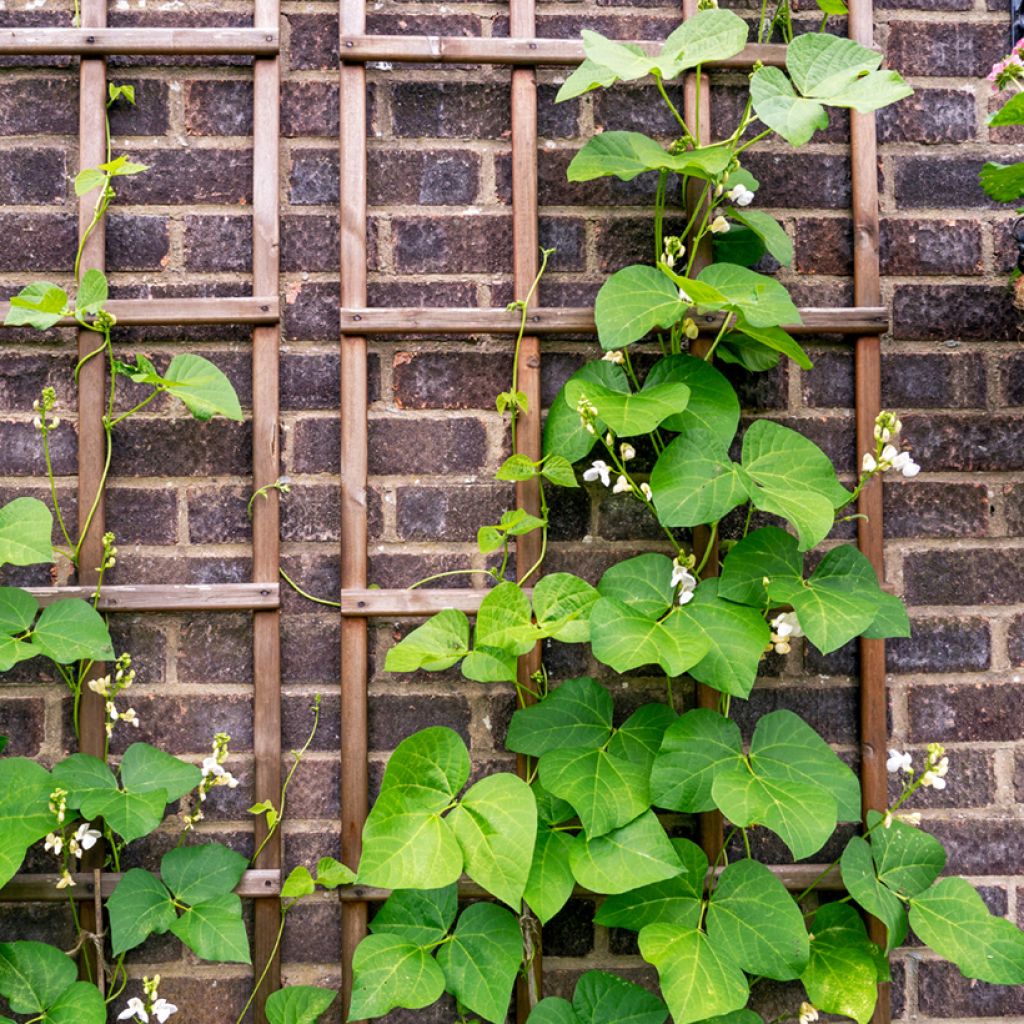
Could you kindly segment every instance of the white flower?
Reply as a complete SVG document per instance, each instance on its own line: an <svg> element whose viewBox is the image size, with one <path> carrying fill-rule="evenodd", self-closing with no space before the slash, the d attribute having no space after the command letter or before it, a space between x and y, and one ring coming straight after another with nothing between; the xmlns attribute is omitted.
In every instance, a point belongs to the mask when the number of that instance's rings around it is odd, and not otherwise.
<svg viewBox="0 0 1024 1024"><path fill-rule="evenodd" d="M794 612L780 613L771 622L772 631L783 638L790 637L795 638L804 636L797 614Z"/></svg>
<svg viewBox="0 0 1024 1024"><path fill-rule="evenodd" d="M136 728L140 726L140 721L134 708L130 708L120 714L120 719Z"/></svg>
<svg viewBox="0 0 1024 1024"><path fill-rule="evenodd" d="M61 890L70 887L74 887L76 884L69 872L65 869L62 873L61 877L56 884L56 888Z"/></svg>
<svg viewBox="0 0 1024 1024"><path fill-rule="evenodd" d="M605 353L602 358L603 361L607 361L621 366L625 361L624 356L621 350L613 350Z"/></svg>
<svg viewBox="0 0 1024 1024"><path fill-rule="evenodd" d="M865 453L862 462L862 471L865 473L873 473L878 468L878 464L873 454L869 453Z"/></svg>
<svg viewBox="0 0 1024 1024"><path fill-rule="evenodd" d="M680 301L688 304L692 304L692 300L684 290L681 286L678 290L678 297Z"/></svg>
<svg viewBox="0 0 1024 1024"><path fill-rule="evenodd" d="M693 598L698 581L688 568L674 561L670 583L671 587L679 587L678 604L684 605L690 602Z"/></svg>
<svg viewBox="0 0 1024 1024"><path fill-rule="evenodd" d="M87 684L89 689L101 696L106 697L110 696L110 675L98 678L89 680Z"/></svg>
<svg viewBox="0 0 1024 1024"><path fill-rule="evenodd" d="M124 1020L137 1019L144 1024L148 1024L149 1020L149 1016L141 999L137 997L130 998L126 1008L122 1013L118 1015L117 1020Z"/></svg>
<svg viewBox="0 0 1024 1024"><path fill-rule="evenodd" d="M115 722L119 719L119 715L113 702L109 700L106 703L106 710L109 717L110 721Z"/></svg>
<svg viewBox="0 0 1024 1024"><path fill-rule="evenodd" d="M63 848L64 841L62 836L52 832L47 834L44 845L44 849L48 852L52 850L55 855L59 856Z"/></svg>
<svg viewBox="0 0 1024 1024"><path fill-rule="evenodd" d="M935 771L930 769L923 773L920 780L923 787L929 787L938 790L944 790L947 784L945 779Z"/></svg>
<svg viewBox="0 0 1024 1024"><path fill-rule="evenodd" d="M597 460L592 463L592 467L583 472L583 479L588 482L593 482L600 480L603 486L607 487L611 485L610 474L611 469L605 461L601 460Z"/></svg>
<svg viewBox="0 0 1024 1024"><path fill-rule="evenodd" d="M636 455L636 450L632 445L624 441L620 446L620 455L624 463L625 462L634 459Z"/></svg>
<svg viewBox="0 0 1024 1024"><path fill-rule="evenodd" d="M626 476L622 475L619 475L612 489L613 494L628 492L631 492L632 488L630 483Z"/></svg>
<svg viewBox="0 0 1024 1024"><path fill-rule="evenodd" d="M898 450L891 444L886 444L883 448L880 458L881 463L891 466L899 454Z"/></svg>
<svg viewBox="0 0 1024 1024"><path fill-rule="evenodd" d="M743 207L750 205L755 197L755 193L740 182L724 194L738 206Z"/></svg>
<svg viewBox="0 0 1024 1024"><path fill-rule="evenodd" d="M805 1001L801 1003L799 1010L799 1015L798 1020L799 1024L812 1024L819 1019L819 1014L817 1009L810 1003Z"/></svg>
<svg viewBox="0 0 1024 1024"><path fill-rule="evenodd" d="M171 1016L177 1012L178 1007L162 998L158 998L152 1005L151 1010L159 1023L164 1024Z"/></svg>
<svg viewBox="0 0 1024 1024"><path fill-rule="evenodd" d="M727 233L730 229L730 225L724 216L719 215L711 222L709 229L713 234Z"/></svg>
<svg viewBox="0 0 1024 1024"><path fill-rule="evenodd" d="M225 770L222 765L218 762L215 756L209 756L204 758L201 766L201 772L204 777L218 777L225 774Z"/></svg>
<svg viewBox="0 0 1024 1024"><path fill-rule="evenodd" d="M650 503L653 499L653 493L649 484L645 482L640 484L640 489L645 499Z"/></svg>
<svg viewBox="0 0 1024 1024"><path fill-rule="evenodd" d="M901 771L908 773L912 773L912 757L910 753L902 752L896 749L889 749L889 757L886 763L886 768L889 773L895 773Z"/></svg>
<svg viewBox="0 0 1024 1024"><path fill-rule="evenodd" d="M901 473L905 478L912 478L920 472L920 466L914 462L910 453L906 451L901 451L892 460L892 467Z"/></svg>
<svg viewBox="0 0 1024 1024"><path fill-rule="evenodd" d="M102 836L101 832L90 827L88 822L83 822L76 831L73 841L78 849L75 850L76 856L81 856L81 852L91 849Z"/></svg>

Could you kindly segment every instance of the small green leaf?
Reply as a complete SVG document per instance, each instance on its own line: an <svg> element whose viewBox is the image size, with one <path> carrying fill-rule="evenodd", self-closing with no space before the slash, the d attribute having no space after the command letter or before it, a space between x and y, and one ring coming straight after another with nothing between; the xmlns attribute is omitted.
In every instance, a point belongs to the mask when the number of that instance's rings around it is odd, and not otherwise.
<svg viewBox="0 0 1024 1024"><path fill-rule="evenodd" d="M120 773L123 787L137 793L165 791L167 803L174 802L199 785L203 775L199 768L146 743L133 743L126 750L121 762Z"/></svg>
<svg viewBox="0 0 1024 1024"><path fill-rule="evenodd" d="M631 181L642 173L654 170L663 170L700 179L709 180L722 173L728 165L732 155L728 146L722 145L704 147L672 154L655 140L641 133L628 131L605 131L590 138L575 156L567 170L567 179L571 182L584 182L605 176L614 176L624 181Z"/></svg>
<svg viewBox="0 0 1024 1024"><path fill-rule="evenodd" d="M603 67L591 60L585 59L569 76L560 88L554 100L557 104L577 97L595 89L614 84L618 79L615 72ZM636 52L643 53L638 46Z"/></svg>
<svg viewBox="0 0 1024 1024"><path fill-rule="evenodd" d="M268 1024L316 1024L322 1014L328 1010L335 1000L337 994L332 990L306 985L291 985L270 994L267 999L265 1009Z"/></svg>
<svg viewBox="0 0 1024 1024"><path fill-rule="evenodd" d="M97 314L108 299L108 285L105 275L98 269L92 268L83 273L76 297L76 310L81 314Z"/></svg>
<svg viewBox="0 0 1024 1024"><path fill-rule="evenodd" d="M288 900L301 898L311 894L316 890L315 882L308 868L300 864L290 872L284 882L281 889L281 897Z"/></svg>
<svg viewBox="0 0 1024 1024"><path fill-rule="evenodd" d="M177 918L169 892L164 885L148 871L132 867L127 871L119 882L107 902L110 923L112 949L115 957L140 945L152 934L165 934Z"/></svg>
<svg viewBox="0 0 1024 1024"><path fill-rule="evenodd" d="M423 669L427 671L443 671L453 666L469 652L469 624L465 613L454 609L447 609L429 618L422 626L415 629L386 653L385 672L408 672Z"/></svg>
<svg viewBox="0 0 1024 1024"><path fill-rule="evenodd" d="M524 481L536 478L540 472L537 464L527 456L520 454L514 454L506 459L495 475L496 479L504 481Z"/></svg>
<svg viewBox="0 0 1024 1024"><path fill-rule="evenodd" d="M624 826L604 835L589 840L583 832L575 837L570 855L570 866L578 883L591 891L606 894L616 894L674 877L683 869L678 855L653 811L648 810Z"/></svg>
<svg viewBox="0 0 1024 1024"><path fill-rule="evenodd" d="M721 9L706 9L698 12L685 20L666 40L659 56L666 78L674 77L682 71L708 62L725 60L740 53L746 44L749 30L747 24L731 10Z"/></svg>
<svg viewBox="0 0 1024 1024"><path fill-rule="evenodd" d="M648 387L638 393L624 395L595 383L583 381L574 381L566 385L566 400L573 406L584 399L596 408L598 416L614 434L623 437L631 437L649 433L654 430L666 419L686 409L690 393L686 384L668 382Z"/></svg>
<svg viewBox="0 0 1024 1024"><path fill-rule="evenodd" d="M878 879L889 889L905 896L914 897L925 891L937 878L946 864L946 852L942 843L924 831L894 819L886 829L882 824L879 812L869 812L868 824L871 829L870 842Z"/></svg>
<svg viewBox="0 0 1024 1024"><path fill-rule="evenodd" d="M578 488L579 484L572 466L566 458L557 454L548 455L543 461L542 470L543 477L555 486L570 488Z"/></svg>
<svg viewBox="0 0 1024 1024"><path fill-rule="evenodd" d="M860 836L852 836L844 850L841 860L841 870L843 882L849 893L866 911L879 919L886 925L888 938L886 948L887 952L901 945L906 937L908 925L907 913L903 904L877 877L869 843Z"/></svg>
<svg viewBox="0 0 1024 1024"><path fill-rule="evenodd" d="M352 967L352 991L349 1015L352 1020L365 1020L383 1016L395 1008L421 1009L435 1002L445 990L445 977L441 968L428 951L404 941L396 935L386 934L372 934L361 941L355 951Z"/></svg>
<svg viewBox="0 0 1024 1024"><path fill-rule="evenodd" d="M39 605L35 598L28 592L14 587L0 587L0 634L12 635L26 631L30 628L38 611Z"/></svg>
<svg viewBox="0 0 1024 1024"><path fill-rule="evenodd" d="M537 622L537 628L544 637L551 637L566 643L580 643L590 641L589 615L599 595L597 590L585 581L569 573L552 573L544 576L537 582L533 592L533 609Z"/></svg>
<svg viewBox="0 0 1024 1024"><path fill-rule="evenodd" d="M457 913L457 886L453 884L441 888L422 890L395 890L381 906L369 926L373 933L385 933L397 936L415 946L432 947L442 940L449 931Z"/></svg>
<svg viewBox="0 0 1024 1024"><path fill-rule="evenodd" d="M775 131L795 148L807 143L816 131L825 129L828 125L828 115L823 106L815 100L799 97L782 69L775 67L761 67L755 71L750 80L750 95L755 113L764 124Z"/></svg>
<svg viewBox="0 0 1024 1024"><path fill-rule="evenodd" d="M235 893L225 893L191 907L171 925L170 931L202 959L211 961L250 964L251 960L240 900Z"/></svg>
<svg viewBox="0 0 1024 1024"><path fill-rule="evenodd" d="M514 682L517 678L517 656L511 651L492 647L478 646L466 656L461 668L462 674L467 679L479 682Z"/></svg>
<svg viewBox="0 0 1024 1024"><path fill-rule="evenodd" d="M529 597L514 583L504 580L487 593L483 599L476 617L474 636L474 646L498 649L514 656L522 655L530 651L539 639L538 629L533 625Z"/></svg>
<svg viewBox="0 0 1024 1024"><path fill-rule="evenodd" d="M752 230L762 241L770 254L783 266L788 266L792 261L794 253L793 241L778 221L771 215L763 211L733 207L729 211L729 216Z"/></svg>
<svg viewBox="0 0 1024 1024"><path fill-rule="evenodd" d="M97 188L105 185L107 178L106 173L97 168L86 168L78 172L74 180L74 184L76 195L80 197L87 194Z"/></svg>
<svg viewBox="0 0 1024 1024"><path fill-rule="evenodd" d="M606 689L589 676L566 681L556 688L543 700L531 706L517 710L512 717L505 743L510 750L536 757L560 748L598 748L610 739L613 708L612 700Z"/></svg>
<svg viewBox="0 0 1024 1024"><path fill-rule="evenodd" d="M524 899L544 925L563 908L572 894L575 882L570 865L570 855L574 842L566 832L553 830L545 825L538 829L530 871L524 892Z"/></svg>
<svg viewBox="0 0 1024 1024"><path fill-rule="evenodd" d="M86 601L76 598L63 598L49 605L42 612L32 634L30 641L40 652L59 664L68 664L81 660L105 661L114 659L114 653L106 623L101 615Z"/></svg>
<svg viewBox="0 0 1024 1024"><path fill-rule="evenodd" d="M132 162L130 162L126 156L121 155L106 163L100 165L100 169L108 172L113 176L119 176L134 175L148 170L148 165Z"/></svg>
<svg viewBox="0 0 1024 1024"><path fill-rule="evenodd" d="M51 539L53 524L53 517L47 506L37 499L28 497L18 497L0 508L0 564L27 565L53 562Z"/></svg>
<svg viewBox="0 0 1024 1024"><path fill-rule="evenodd" d="M164 389L183 403L196 420L205 421L217 415L236 421L242 421L242 412L235 390L224 373L210 361L193 354L182 354L174 357L167 369L164 381Z"/></svg>
<svg viewBox="0 0 1024 1024"><path fill-rule="evenodd" d="M619 349L643 338L655 328L669 328L683 317L690 304L680 299L677 286L660 271L649 266L633 265L616 272L605 281L598 293L595 304L595 317L600 343L604 350Z"/></svg>
<svg viewBox="0 0 1024 1024"><path fill-rule="evenodd" d="M594 63L614 73L617 78L624 81L629 81L644 77L658 66L657 60L648 56L640 47L628 46L609 40L598 32L584 29L582 35L586 57Z"/></svg>
<svg viewBox="0 0 1024 1024"><path fill-rule="evenodd" d="M984 164L979 174L980 185L989 197L998 202L1014 202L1024 195L1024 162L1006 165L990 161Z"/></svg>
<svg viewBox="0 0 1024 1024"><path fill-rule="evenodd" d="M353 883L356 879L356 874L344 864L332 857L322 857L317 863L315 879L316 884L328 890L334 890L340 886Z"/></svg>
<svg viewBox="0 0 1024 1024"><path fill-rule="evenodd" d="M630 389L624 370L616 364L597 359L586 364L573 374L559 392L549 410L544 429L543 450L546 457L559 455L571 463L583 458L591 451L604 427L600 419L595 425L596 434L592 434L585 429L575 406L571 406L566 399L566 390L572 382L584 380L599 383L606 387L623 394L628 393Z"/></svg>
<svg viewBox="0 0 1024 1024"><path fill-rule="evenodd" d="M15 296L10 299L10 308L5 321L5 326L29 326L39 330L46 330L56 325L69 313L68 304L68 296L64 290L49 282L39 281L26 286Z"/></svg>
<svg viewBox="0 0 1024 1024"><path fill-rule="evenodd" d="M1024 124L1024 94L1018 92L1013 94L1007 102L994 114L988 117L987 122L989 126L995 127Z"/></svg>

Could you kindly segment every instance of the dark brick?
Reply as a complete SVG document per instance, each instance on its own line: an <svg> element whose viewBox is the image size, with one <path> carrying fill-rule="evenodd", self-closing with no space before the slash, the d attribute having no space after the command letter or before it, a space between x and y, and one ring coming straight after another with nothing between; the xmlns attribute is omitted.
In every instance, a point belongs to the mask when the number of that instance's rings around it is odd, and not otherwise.
<svg viewBox="0 0 1024 1024"><path fill-rule="evenodd" d="M0 460L5 474L16 476L30 476L44 474L45 468L39 441L39 432L28 422L17 422L9 420L0 420L0 431L5 439ZM57 476L69 475L75 472L75 463L77 447L75 431L68 425L67 429L62 428L50 435L50 447L54 470Z"/></svg>
<svg viewBox="0 0 1024 1024"><path fill-rule="evenodd" d="M399 352L393 357L392 377L395 403L400 409L494 409L495 395L508 388L511 375L511 357L503 353L484 353L461 349L456 352Z"/></svg>
<svg viewBox="0 0 1024 1024"><path fill-rule="evenodd" d="M283 271L332 272L337 270L340 260L338 220L336 215L307 215L284 215L281 220L281 266Z"/></svg>
<svg viewBox="0 0 1024 1024"><path fill-rule="evenodd" d="M285 541L335 541L339 539L340 521L339 493L336 486L317 486L305 484L294 488L292 494L282 502L281 517L281 535ZM375 518L379 519L379 510Z"/></svg>
<svg viewBox="0 0 1024 1024"><path fill-rule="evenodd" d="M282 947L282 957L287 963L321 963L326 959L324 950L341 948L341 907L337 901L326 903L304 903L288 913Z"/></svg>
<svg viewBox="0 0 1024 1024"><path fill-rule="evenodd" d="M914 95L879 111L877 116L878 140L881 144L902 143L927 144L958 143L973 140L976 130L975 94L970 88L956 89L916 89ZM934 26L929 25L927 36L931 36Z"/></svg>
<svg viewBox="0 0 1024 1024"><path fill-rule="evenodd" d="M1005 52L1005 34L1002 26L968 21L931 21L924 32L919 21L909 19L890 22L886 50L887 64L905 75L979 77L987 73L996 56Z"/></svg>
<svg viewBox="0 0 1024 1024"><path fill-rule="evenodd" d="M957 285L896 285L893 302L893 329L896 337L908 339L935 339L958 338L970 340L1015 340L1019 335L1018 319L1005 286Z"/></svg>
<svg viewBox="0 0 1024 1024"><path fill-rule="evenodd" d="M414 205L468 205L476 199L479 188L481 158L479 154L469 151L395 149L392 144L385 149L376 149L370 152L368 159L368 199L371 205L401 204Z"/></svg>
<svg viewBox="0 0 1024 1024"><path fill-rule="evenodd" d="M168 490L159 490L113 486L108 489L106 499L106 515L107 527L115 533L118 544L173 544L177 539L178 500L175 492Z"/></svg>
<svg viewBox="0 0 1024 1024"><path fill-rule="evenodd" d="M882 274L916 276L943 275L974 275L982 273L981 225L975 221L951 220L900 220L883 220L881 227L880 250Z"/></svg>
<svg viewBox="0 0 1024 1024"><path fill-rule="evenodd" d="M22 698L6 697L0 704L0 734L9 738L4 755L15 756L38 757L44 740L45 706L42 697Z"/></svg>
<svg viewBox="0 0 1024 1024"><path fill-rule="evenodd" d="M109 214L106 223L106 250L108 271L154 271L163 269L169 257L169 239L166 219L158 216L144 216L129 214Z"/></svg>
<svg viewBox="0 0 1024 1024"><path fill-rule="evenodd" d="M915 480L911 483L886 482L884 486L885 518L886 535L892 537L930 537L985 536L988 531L990 508L987 485L981 484L934 483Z"/></svg>
<svg viewBox="0 0 1024 1024"><path fill-rule="evenodd" d="M251 80L200 80L187 83L184 100L185 131L189 136L248 136L252 134L253 118L253 88Z"/></svg>
<svg viewBox="0 0 1024 1024"><path fill-rule="evenodd" d="M657 180L655 175L642 175L631 182L622 182L615 178L604 178L584 183L569 182L566 177L566 170L575 153L575 149L543 149L538 152L538 189L539 201L542 206L633 206L648 205L653 199ZM499 195L507 199L510 191L507 178L504 184L499 181Z"/></svg>
<svg viewBox="0 0 1024 1024"><path fill-rule="evenodd" d="M852 274L853 249L852 223L847 216L835 218L801 218L797 220L794 238L795 253L794 268L802 274L822 274L844 276Z"/></svg>
<svg viewBox="0 0 1024 1024"><path fill-rule="evenodd" d="M446 726L458 732L465 742L469 743L470 708L467 700L460 696L413 695L401 696L380 694L370 702L368 725L369 748L374 751L390 751L404 739L413 733L430 726Z"/></svg>
<svg viewBox="0 0 1024 1024"><path fill-rule="evenodd" d="M658 136L667 141L675 139L680 132L678 123L661 98L653 84L642 85L628 84L621 88L597 90L593 102L595 124L605 129L638 131L649 135ZM682 110L683 100L683 90L681 81L668 85L667 92L678 109Z"/></svg>
<svg viewBox="0 0 1024 1024"><path fill-rule="evenodd" d="M285 571L291 578L301 582L301 586L309 593L331 600L336 599L340 588L339 566L337 557L314 555L307 551L300 554L286 556L281 562ZM300 611L306 614L310 613L311 606L308 600L295 592L288 586L281 587L282 607L286 612L294 613ZM325 606L315 606L318 613L326 610Z"/></svg>
<svg viewBox="0 0 1024 1024"><path fill-rule="evenodd" d="M286 18L290 31L290 65L293 70L328 70L338 67L338 20L335 14L307 14L291 13Z"/></svg>
<svg viewBox="0 0 1024 1024"><path fill-rule="evenodd" d="M920 1011L928 1016L940 1018L954 1018L1016 1016L1024 1012L1024 990L1019 986L999 986L965 979L952 963L923 961L918 966L919 977L918 986Z"/></svg>
<svg viewBox="0 0 1024 1024"><path fill-rule="evenodd" d="M336 149L296 149L291 152L289 168L289 202L295 205L308 205L337 204L339 193L339 157Z"/></svg>
<svg viewBox="0 0 1024 1024"><path fill-rule="evenodd" d="M393 133L400 138L421 138L425 137L448 138L493 139L505 137L510 131L509 87L494 83L447 82L399 82L392 87L391 100Z"/></svg>
<svg viewBox="0 0 1024 1024"><path fill-rule="evenodd" d="M440 273L479 272L508 272L511 264L511 221L509 217L480 214L456 219L415 217L394 218L393 225L396 269L401 272Z"/></svg>
<svg viewBox="0 0 1024 1024"><path fill-rule="evenodd" d="M339 358L337 352L320 353L312 352L287 352L282 354L281 367L281 409L336 409L339 399ZM372 375L375 384L380 371ZM377 400L374 395L369 401ZM378 361L374 355L372 362Z"/></svg>
<svg viewBox="0 0 1024 1024"><path fill-rule="evenodd" d="M286 450L286 464L290 472L303 473L337 473L340 456L340 428L338 419L336 415L327 418L302 418L284 432L287 440L290 433L290 443Z"/></svg>
<svg viewBox="0 0 1024 1024"><path fill-rule="evenodd" d="M912 621L912 637L888 640L886 644L887 671L898 673L938 673L982 671L990 667L991 641L988 621L982 618L940 619L921 619Z"/></svg>
<svg viewBox="0 0 1024 1024"><path fill-rule="evenodd" d="M963 157L910 156L894 158L895 172L894 190L898 209L911 209L949 207L983 208L993 206L977 182L983 160Z"/></svg>
<svg viewBox="0 0 1024 1024"><path fill-rule="evenodd" d="M414 555L386 552L371 555L369 561L369 577L372 584L384 588L405 588L417 581L436 574L469 568L469 557L465 555ZM449 576L431 583L431 588L450 589L465 587L467 576Z"/></svg>
<svg viewBox="0 0 1024 1024"><path fill-rule="evenodd" d="M786 708L800 715L830 743L850 743L856 740L856 710L857 692L854 687L840 687L816 688L788 687L759 687L752 691L749 701L734 705L733 716L748 737L757 720L766 713L781 708Z"/></svg>
<svg viewBox="0 0 1024 1024"><path fill-rule="evenodd" d="M315 341L334 341L338 338L340 293L338 283L308 282L286 291L283 315L285 337L289 340L296 339Z"/></svg>
<svg viewBox="0 0 1024 1024"><path fill-rule="evenodd" d="M143 416L126 421L116 429L112 469L114 476L193 476L217 474L249 474L251 465L251 434L249 424L220 421L203 424L188 418L166 420Z"/></svg>
<svg viewBox="0 0 1024 1024"><path fill-rule="evenodd" d="M119 653L127 651L132 657L132 666L137 674L137 685L146 686L166 681L167 635L163 626L151 616L121 615L109 617L108 623L115 651Z"/></svg>
<svg viewBox="0 0 1024 1024"><path fill-rule="evenodd" d="M337 820L340 812L340 780L336 762L332 759L324 761L304 758L301 767L294 777L287 795L289 813L297 820L313 818ZM292 758L288 757L281 766L286 772L291 766Z"/></svg>
<svg viewBox="0 0 1024 1024"><path fill-rule="evenodd" d="M1004 507L1008 533L1012 536L1024 536L1024 485L1018 484L1008 484L1003 487L1005 505Z"/></svg>
<svg viewBox="0 0 1024 1024"><path fill-rule="evenodd" d="M282 675L291 683L321 683L337 680L339 671L340 651L336 629L324 629L324 621L310 613L310 607L307 602L299 615L282 615ZM319 611L334 618L335 613L326 608Z"/></svg>
<svg viewBox="0 0 1024 1024"><path fill-rule="evenodd" d="M590 531L590 496L585 488L566 489L552 487L547 492L547 499L549 506L549 540L553 542L582 540Z"/></svg>
<svg viewBox="0 0 1024 1024"><path fill-rule="evenodd" d="M627 494L615 495L599 487L593 491L597 496L598 532L601 537L610 540L657 540L665 536L656 518L642 503L632 496Z"/></svg>
<svg viewBox="0 0 1024 1024"><path fill-rule="evenodd" d="M137 712L141 723L138 729L122 726L114 731L111 744L112 752L122 753L131 742L142 741L179 754L206 755L215 732L227 732L231 737L231 750L237 752L252 750L252 703L249 697L203 695L194 697L161 693L156 697L133 692L129 702Z"/></svg>
<svg viewBox="0 0 1024 1024"><path fill-rule="evenodd" d="M131 84L134 88L136 101L134 106L121 99L109 111L111 132L114 137L157 136L166 134L169 126L168 107L169 86L167 82L154 79L127 78L118 75L115 80L120 84Z"/></svg>
<svg viewBox="0 0 1024 1024"><path fill-rule="evenodd" d="M77 243L75 218L70 214L0 213L0 237L17 240L18 244L4 246L0 251L0 271L55 271L68 272L72 269Z"/></svg>
<svg viewBox="0 0 1024 1024"><path fill-rule="evenodd" d="M481 468L486 460L486 434L480 420L465 418L427 420L387 418L371 420L369 428L369 474L389 475L456 472L465 472Z"/></svg>
<svg viewBox="0 0 1024 1024"><path fill-rule="evenodd" d="M985 807L998 802L993 752L989 751L971 751L959 747L948 754L950 766L946 789L922 788L917 791L908 806L914 810ZM889 795L893 802L901 796L902 779L889 775ZM926 756L925 750L911 751L918 765L923 764Z"/></svg>
<svg viewBox="0 0 1024 1024"><path fill-rule="evenodd" d="M967 472L1013 470L1024 467L1024 423L1015 417L984 414L980 416L928 415L914 413L903 416L903 437L913 442L914 459L927 471L959 470Z"/></svg>
<svg viewBox="0 0 1024 1024"><path fill-rule="evenodd" d="M972 550L940 550L908 553L904 559L904 581L906 600L911 605L938 604L972 605L1017 603L1021 597L1017 583L1024 568L1024 549L981 548Z"/></svg>
<svg viewBox="0 0 1024 1024"><path fill-rule="evenodd" d="M224 149L131 151L131 158L149 166L148 172L119 179L117 190L119 200L125 203L191 205L202 203L243 204L251 201L252 156L250 152ZM185 181L189 187L181 188Z"/></svg>
<svg viewBox="0 0 1024 1024"><path fill-rule="evenodd" d="M453 486L449 484L442 487L407 486L396 488L397 531L400 538L408 541L425 540L471 541L475 539L478 527L488 523L497 523L504 511L513 506L512 486L485 485L469 486Z"/></svg>
<svg viewBox="0 0 1024 1024"><path fill-rule="evenodd" d="M998 362L999 376L1006 404L1013 406L1024 405L1024 353L1012 352Z"/></svg>
<svg viewBox="0 0 1024 1024"><path fill-rule="evenodd" d="M909 703L911 739L920 742L931 741L1012 740L1024 729L1024 690L1015 684L988 684L915 686L909 689Z"/></svg>
<svg viewBox="0 0 1024 1024"><path fill-rule="evenodd" d="M186 269L195 271L249 272L252 265L252 219L247 216L189 216L185 218L184 233L184 262Z"/></svg>
<svg viewBox="0 0 1024 1024"><path fill-rule="evenodd" d="M442 282L398 281L388 281L371 281L368 285L368 293L369 305L382 307L406 305L432 307L469 307L476 305L477 297L475 285L471 282L454 280Z"/></svg>
<svg viewBox="0 0 1024 1024"><path fill-rule="evenodd" d="M591 900L571 899L562 910L543 927L542 940L545 955L554 956L576 957L585 956L593 950L595 905Z"/></svg>
<svg viewBox="0 0 1024 1024"><path fill-rule="evenodd" d="M77 934L70 904L36 903L7 904L0 909L0 941L6 942L19 941L43 942L66 949L73 948Z"/></svg>
<svg viewBox="0 0 1024 1024"><path fill-rule="evenodd" d="M42 147L11 150L0 152L0 194L8 204L31 204L50 205L64 203L67 192L67 155L59 149Z"/></svg>
<svg viewBox="0 0 1024 1024"><path fill-rule="evenodd" d="M281 132L285 138L305 136L337 137L339 130L339 94L337 85L329 82L292 81L283 83L281 95Z"/></svg>
<svg viewBox="0 0 1024 1024"><path fill-rule="evenodd" d="M747 167L761 183L757 195L758 205L762 207L803 207L810 203L818 208L847 210L851 201L849 161L844 157L810 153L758 152L751 149L745 159Z"/></svg>
<svg viewBox="0 0 1024 1024"><path fill-rule="evenodd" d="M9 78L0 83L0 136L45 135L70 135L78 133L78 80L63 76L59 77L13 79Z"/></svg>
<svg viewBox="0 0 1024 1024"><path fill-rule="evenodd" d="M538 99L538 133L542 139L575 138L579 133L580 100L573 100L557 104L553 101L558 90L558 86L540 84L537 89Z"/></svg>

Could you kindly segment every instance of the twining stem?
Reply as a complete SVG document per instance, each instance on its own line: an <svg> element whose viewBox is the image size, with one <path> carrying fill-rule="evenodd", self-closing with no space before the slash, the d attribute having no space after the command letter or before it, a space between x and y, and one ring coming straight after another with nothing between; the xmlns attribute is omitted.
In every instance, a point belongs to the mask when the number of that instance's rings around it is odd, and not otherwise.
<svg viewBox="0 0 1024 1024"><path fill-rule="evenodd" d="M545 272L548 260L554 249L542 249L540 266L524 299L515 304L520 308L521 316L520 325L515 344L512 374L512 396L510 426L512 450L517 451L518 385L519 360L522 341L526 330L529 312L529 306L535 294L542 276Z"/></svg>
<svg viewBox="0 0 1024 1024"><path fill-rule="evenodd" d="M662 260L664 252L663 231L663 224L666 196L666 189L668 173L665 168L659 171L659 177L655 197L655 265Z"/></svg>
<svg viewBox="0 0 1024 1024"><path fill-rule="evenodd" d="M266 961L265 965L237 1019L236 1024L241 1024L266 978L272 964L277 956L283 936L287 912L299 900L295 899L281 908L281 918L275 941Z"/></svg>
<svg viewBox="0 0 1024 1024"><path fill-rule="evenodd" d="M697 143L686 122L678 110L669 97L665 89L663 80L661 75L655 71L653 75L656 85L661 96L683 131L685 139L692 145L696 146Z"/></svg>
<svg viewBox="0 0 1024 1024"><path fill-rule="evenodd" d="M431 575L412 584L406 589L412 590L439 579L460 575L471 575L480 574L494 577L493 570L479 569L470 569L449 570Z"/></svg>

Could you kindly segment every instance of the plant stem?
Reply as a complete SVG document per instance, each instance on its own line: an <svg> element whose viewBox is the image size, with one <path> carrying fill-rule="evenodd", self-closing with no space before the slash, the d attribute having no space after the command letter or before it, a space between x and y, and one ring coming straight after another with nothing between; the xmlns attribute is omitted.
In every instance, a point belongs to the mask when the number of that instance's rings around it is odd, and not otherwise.
<svg viewBox="0 0 1024 1024"><path fill-rule="evenodd" d="M685 139L692 145L696 147L697 143L689 129L684 119L669 97L665 89L662 77L659 73L655 72L653 75L656 85L661 96L683 131Z"/></svg>
<svg viewBox="0 0 1024 1024"><path fill-rule="evenodd" d="M668 172L663 168L659 173L659 177L655 197L655 250L654 261L656 265L663 259L664 252L663 231L663 220L664 216L666 187Z"/></svg>
<svg viewBox="0 0 1024 1024"><path fill-rule="evenodd" d="M412 590L438 579L460 575L469 575L480 574L494 577L492 570L474 569L460 569L447 571L434 574L418 581L407 588L408 590Z"/></svg>
<svg viewBox="0 0 1024 1024"><path fill-rule="evenodd" d="M285 580L287 584L301 596L315 603L321 604L330 607L341 608L340 602L317 597L307 592L291 579L289 575L284 570L279 568L279 574Z"/></svg>
<svg viewBox="0 0 1024 1024"><path fill-rule="evenodd" d="M283 935L287 911L295 902L281 908L281 920L274 944L261 973L250 995L237 1019L236 1024L241 1024L261 987L279 950Z"/></svg>

